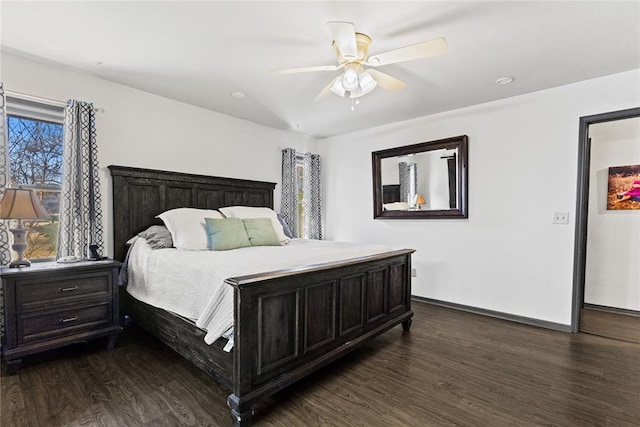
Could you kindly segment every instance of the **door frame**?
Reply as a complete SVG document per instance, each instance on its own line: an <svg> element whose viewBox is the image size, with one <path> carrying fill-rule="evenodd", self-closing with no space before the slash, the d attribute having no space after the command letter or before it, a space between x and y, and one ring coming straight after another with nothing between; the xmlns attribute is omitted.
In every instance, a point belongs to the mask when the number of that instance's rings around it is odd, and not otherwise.
<svg viewBox="0 0 640 427"><path fill-rule="evenodd" d="M571 332L575 333L579 332L580 322L580 311L584 303L584 295L586 260L588 211L589 197L589 184L591 141L589 137L589 128L591 124L635 118L640 116L640 107L581 117L579 128L578 167L576 207L576 214L574 250L573 287Z"/></svg>

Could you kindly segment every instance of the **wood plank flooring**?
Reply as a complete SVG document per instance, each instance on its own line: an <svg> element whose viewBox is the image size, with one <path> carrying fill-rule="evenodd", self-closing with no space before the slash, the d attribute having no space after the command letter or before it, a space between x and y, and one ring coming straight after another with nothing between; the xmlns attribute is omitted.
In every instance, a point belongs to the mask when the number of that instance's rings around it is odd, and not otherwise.
<svg viewBox="0 0 640 427"><path fill-rule="evenodd" d="M403 336L399 326L343 359L326 367L260 405L254 418L256 426L508 426L512 425L599 426L637 426L640 422L640 345L587 334L571 334L543 329L436 306L414 302L415 317L411 333ZM0 378L0 422L1 426L229 426L230 420L225 401L229 392L166 347L137 328L131 327L124 332L115 349L107 352L102 341L79 345L27 359L18 374Z"/></svg>
<svg viewBox="0 0 640 427"><path fill-rule="evenodd" d="M634 313L626 313L608 309L604 307L590 306L581 309L580 320L580 331L605 337L628 341L640 344L640 316Z"/></svg>

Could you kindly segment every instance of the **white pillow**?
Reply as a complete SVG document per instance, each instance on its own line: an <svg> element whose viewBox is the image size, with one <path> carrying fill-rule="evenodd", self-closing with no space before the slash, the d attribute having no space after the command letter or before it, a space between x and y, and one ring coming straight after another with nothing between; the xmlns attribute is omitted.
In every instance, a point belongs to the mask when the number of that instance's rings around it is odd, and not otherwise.
<svg viewBox="0 0 640 427"><path fill-rule="evenodd" d="M174 247L184 250L208 250L208 243L205 225L205 218L223 218L222 214L216 210L212 210L189 208L177 208L164 212L156 217L162 220L169 231L172 237Z"/></svg>
<svg viewBox="0 0 640 427"><path fill-rule="evenodd" d="M282 225L278 219L276 212L269 208L265 207L232 206L234 207L229 207L219 208L219 210L225 217L232 218L248 219L251 218L267 218L271 219L274 229L279 240L282 244L289 242L290 238L285 235Z"/></svg>
<svg viewBox="0 0 640 427"><path fill-rule="evenodd" d="M391 203L383 204L384 210L391 211L395 211L400 210L404 211L405 210L409 210L409 204L405 202L393 202Z"/></svg>

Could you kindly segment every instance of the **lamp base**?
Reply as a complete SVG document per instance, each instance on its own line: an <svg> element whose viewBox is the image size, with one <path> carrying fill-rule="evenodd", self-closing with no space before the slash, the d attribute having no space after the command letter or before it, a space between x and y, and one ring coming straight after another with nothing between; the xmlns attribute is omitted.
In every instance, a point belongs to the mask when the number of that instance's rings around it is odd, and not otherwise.
<svg viewBox="0 0 640 427"><path fill-rule="evenodd" d="M27 259L18 259L13 261L9 264L9 268L22 268L29 267L31 266L31 262Z"/></svg>
<svg viewBox="0 0 640 427"><path fill-rule="evenodd" d="M10 228L10 232L14 235L14 242L12 246L13 251L17 252L18 258L10 263L9 268L17 268L30 267L31 263L28 259L23 258L24 253L27 249L26 236L29 230L27 228L23 227L22 220L18 220L17 228Z"/></svg>

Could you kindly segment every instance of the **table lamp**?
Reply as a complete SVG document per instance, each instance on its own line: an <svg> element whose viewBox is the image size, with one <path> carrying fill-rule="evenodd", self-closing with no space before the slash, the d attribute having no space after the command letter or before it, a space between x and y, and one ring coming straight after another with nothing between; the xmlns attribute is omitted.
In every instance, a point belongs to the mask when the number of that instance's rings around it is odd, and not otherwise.
<svg viewBox="0 0 640 427"><path fill-rule="evenodd" d="M27 259L22 258L27 247L26 238L29 229L23 227L22 220L38 220L49 219L49 215L41 205L34 190L20 188L9 188L5 190L5 194L0 203L0 219L13 219L18 220L17 227L10 229L14 237L14 241L12 248L18 255L18 259L11 262L9 266L11 268L29 267L32 263Z"/></svg>
<svg viewBox="0 0 640 427"><path fill-rule="evenodd" d="M414 204L417 208L418 210L421 209L421 205L426 204L426 201L423 195L419 193L418 192L415 196L414 200Z"/></svg>

